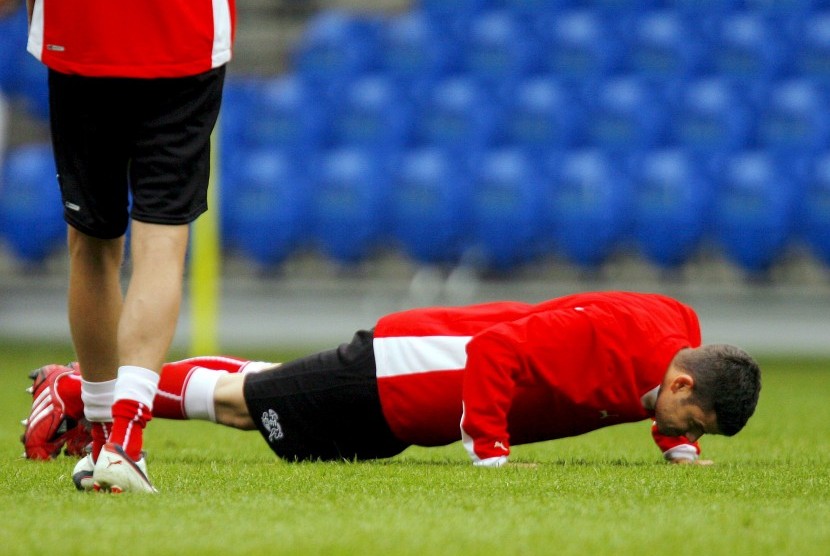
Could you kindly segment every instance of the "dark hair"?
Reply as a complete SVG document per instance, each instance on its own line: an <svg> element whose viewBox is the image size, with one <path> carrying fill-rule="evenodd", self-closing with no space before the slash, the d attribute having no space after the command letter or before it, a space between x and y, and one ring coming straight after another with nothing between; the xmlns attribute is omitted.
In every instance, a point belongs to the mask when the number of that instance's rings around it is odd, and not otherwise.
<svg viewBox="0 0 830 556"><path fill-rule="evenodd" d="M725 344L711 344L695 349L684 350L678 354L677 364L695 379L693 399L706 411L714 410L720 433L727 436L733 436L742 429L755 410L759 397L761 386L760 368L752 357L737 347Z"/></svg>

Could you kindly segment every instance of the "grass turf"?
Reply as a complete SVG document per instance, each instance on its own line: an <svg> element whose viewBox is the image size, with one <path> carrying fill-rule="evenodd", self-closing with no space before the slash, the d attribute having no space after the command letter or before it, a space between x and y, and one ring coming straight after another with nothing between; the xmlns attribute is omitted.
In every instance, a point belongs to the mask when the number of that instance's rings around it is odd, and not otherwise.
<svg viewBox="0 0 830 556"><path fill-rule="evenodd" d="M69 360L72 351L66 346L0 344L3 355L0 380L0 551L4 554L84 554L105 549L120 554L373 554L634 554L825 555L830 539L830 361L764 358L764 385L758 411L745 430L734 438L703 437L704 454L717 462L711 467L665 465L651 442L646 422L608 428L580 437L515 448L513 460L537 465L496 469L473 469L459 444L437 449L412 448L392 460L366 463L286 464L275 459L258 436L199 422L152 421L146 432L151 477L161 492L156 496L83 494L75 491L68 476L75 462L65 456L47 464L20 459L20 421L29 411L26 371L47 362ZM279 354L258 353L244 355L280 359Z"/></svg>

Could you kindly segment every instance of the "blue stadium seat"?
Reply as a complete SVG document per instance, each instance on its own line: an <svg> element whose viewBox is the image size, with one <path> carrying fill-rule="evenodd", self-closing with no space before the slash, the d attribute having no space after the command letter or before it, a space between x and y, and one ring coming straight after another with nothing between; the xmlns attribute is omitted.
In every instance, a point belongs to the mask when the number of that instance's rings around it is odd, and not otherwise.
<svg viewBox="0 0 830 556"><path fill-rule="evenodd" d="M725 78L710 77L691 82L680 95L670 120L670 142L681 147L700 159L708 166L710 171L717 170L725 157L734 152L748 148L754 140L755 130L755 110L751 103L741 95L741 89Z"/></svg>
<svg viewBox="0 0 830 556"><path fill-rule="evenodd" d="M622 43L607 20L594 10L581 9L564 11L552 17L540 17L537 23L537 29L542 51L540 63L543 71L552 73L566 82L578 84L589 90L600 80L617 71L621 64L623 52Z"/></svg>
<svg viewBox="0 0 830 556"><path fill-rule="evenodd" d="M48 70L44 65L24 50L19 53L19 58L15 78L16 84L13 90L13 94L22 99L26 111L33 117L42 121L48 121L49 113Z"/></svg>
<svg viewBox="0 0 830 556"><path fill-rule="evenodd" d="M691 78L700 70L705 54L705 44L701 37L695 33L688 20L671 10L657 10L646 12L634 20L627 36L627 46L629 70L651 82L670 82L678 88Z"/></svg>
<svg viewBox="0 0 830 556"><path fill-rule="evenodd" d="M12 148L7 151L0 183L0 235L14 256L27 264L40 264L52 253L65 244L66 226L63 219L63 209L51 147L46 143Z"/></svg>
<svg viewBox="0 0 830 556"><path fill-rule="evenodd" d="M438 149L429 147L409 150L403 153L400 163L392 173L390 185L391 193L392 234L407 255L418 263L431 264L456 263L461 259L464 247L470 236L472 196L470 175L461 170L449 154Z"/></svg>
<svg viewBox="0 0 830 556"><path fill-rule="evenodd" d="M239 173L244 167L243 160L252 147L247 136L257 88L261 87L261 80L228 76L224 86L222 104L218 122L216 147L218 154L218 201L222 207L233 199L235 187L243 181ZM230 230L227 211L220 210L220 225L223 230ZM230 242L225 232L222 239L224 246L229 246Z"/></svg>
<svg viewBox="0 0 830 556"><path fill-rule="evenodd" d="M616 34L622 37L630 33L636 20L645 12L662 7L663 0L573 0L572 4L576 8L589 9L607 19L610 28Z"/></svg>
<svg viewBox="0 0 830 556"><path fill-rule="evenodd" d="M715 16L721 16L739 9L743 6L745 0L666 0L667 7L685 16L690 15L704 15L711 14Z"/></svg>
<svg viewBox="0 0 830 556"><path fill-rule="evenodd" d="M317 148L327 141L327 109L322 98L317 95L313 87L295 75L263 80L253 91L252 102L245 119L244 141L255 147L267 147L286 150L301 154Z"/></svg>
<svg viewBox="0 0 830 556"><path fill-rule="evenodd" d="M761 100L769 83L781 76L786 62L792 55L775 24L759 13L744 11L726 15L719 19L715 28L710 51L711 71L740 83L751 94L750 98L757 101Z"/></svg>
<svg viewBox="0 0 830 556"><path fill-rule="evenodd" d="M326 98L335 99L346 83L361 74L376 70L379 64L378 53L379 35L381 26L378 20L360 16L344 11L326 10L313 18L300 38L292 55L295 72L308 82Z"/></svg>
<svg viewBox="0 0 830 556"><path fill-rule="evenodd" d="M17 53L26 50L26 41L27 19L25 3L21 3L18 9L0 17L0 62L0 93L11 94L16 85L15 81L19 57Z"/></svg>
<svg viewBox="0 0 830 556"><path fill-rule="evenodd" d="M486 147L494 141L500 112L497 106L482 87L476 84L474 80L465 76L454 76L440 82L431 90L425 103L415 115L415 139L418 144L434 146L450 151L455 156L466 161L471 161Z"/></svg>
<svg viewBox="0 0 830 556"><path fill-rule="evenodd" d="M758 122L758 134L760 146L783 158L792 172L796 175L804 176L806 166L811 158L826 148L830 139L830 110L826 93L818 86L808 79L794 79L778 83L772 87L765 103L759 111Z"/></svg>
<svg viewBox="0 0 830 556"><path fill-rule="evenodd" d="M249 123L253 116L255 100L258 89L262 88L263 80L254 78L243 78L236 76L228 76L224 83L221 109L218 123L222 143L231 145L247 141L250 127Z"/></svg>
<svg viewBox="0 0 830 556"><path fill-rule="evenodd" d="M283 152L289 153L302 163L310 163L309 152L313 152L326 141L327 133L326 125L327 117L321 104L312 91L300 78L291 75L274 79L232 77L227 80L224 90L222 109L219 121L219 202L223 205L235 203L238 189L245 186L250 177L251 169L247 168L251 160L260 159L262 151ZM228 211L221 211L220 216L222 228L229 231L233 228ZM229 246L231 240L226 234L222 242Z"/></svg>
<svg viewBox="0 0 830 556"><path fill-rule="evenodd" d="M777 19L779 22L794 17L803 17L809 15L816 9L826 4L826 0L743 0L744 5L747 10L756 12L768 17Z"/></svg>
<svg viewBox="0 0 830 556"><path fill-rule="evenodd" d="M528 22L535 20L541 17L551 17L574 5L574 0L494 0L494 8L507 10L522 20Z"/></svg>
<svg viewBox="0 0 830 556"><path fill-rule="evenodd" d="M381 30L379 52L381 70L393 80L401 91L404 91L409 101L414 104L422 102L431 87L452 72L458 70L460 62L460 50L440 26L422 12L410 11L392 18Z"/></svg>
<svg viewBox="0 0 830 556"><path fill-rule="evenodd" d="M805 191L801 201L799 214L800 232L813 253L823 264L830 265L830 154L824 153L816 158L812 167L810 175L805 184Z"/></svg>
<svg viewBox="0 0 830 556"><path fill-rule="evenodd" d="M49 114L47 72L46 67L27 52L28 17L25 2L20 4L19 8L0 19L0 92L20 101L30 115L41 120L47 120Z"/></svg>
<svg viewBox="0 0 830 556"><path fill-rule="evenodd" d="M226 227L223 231L229 245L259 266L268 267L280 264L302 245L310 230L311 216L310 206L311 190L303 169L297 162L297 158L291 152L272 149L259 149L248 152L241 161L238 173L240 182L235 186L232 196L225 196L221 212L225 218Z"/></svg>
<svg viewBox="0 0 830 556"><path fill-rule="evenodd" d="M665 0L572 0L572 5L579 7L589 8L616 16L627 14L636 14L641 11L651 9L660 5Z"/></svg>
<svg viewBox="0 0 830 556"><path fill-rule="evenodd" d="M331 111L332 143L337 146L360 147L375 150L380 156L390 151L398 151L410 140L412 124L412 109L409 103L404 100L404 96L391 80L380 74L373 74L355 80L343 91L341 100Z"/></svg>
<svg viewBox="0 0 830 556"><path fill-rule="evenodd" d="M473 19L468 40L464 50L462 69L474 78L498 99L506 99L512 96L519 81L537 70L539 48L519 19L506 10L487 12Z"/></svg>
<svg viewBox="0 0 830 556"><path fill-rule="evenodd" d="M590 144L617 155L626 155L654 147L665 142L668 122L664 104L657 93L656 88L637 76L629 75L609 79L601 83L595 97L589 105L586 120L587 139Z"/></svg>
<svg viewBox="0 0 830 556"><path fill-rule="evenodd" d="M493 7L498 0L417 0L416 5L431 17L441 20L450 21L465 21L467 22L477 15Z"/></svg>
<svg viewBox="0 0 830 556"><path fill-rule="evenodd" d="M799 40L795 47L793 66L794 72L806 78L812 79L826 86L830 85L830 10L821 10L814 13L804 22Z"/></svg>
<svg viewBox="0 0 830 556"><path fill-rule="evenodd" d="M632 181L634 186L633 229L635 244L649 261L664 269L676 268L689 260L699 248L707 228L707 216L712 208L714 193L710 183L692 156L680 149L666 149L652 152L645 156L634 175Z"/></svg>
<svg viewBox="0 0 830 556"><path fill-rule="evenodd" d="M472 230L471 247L476 254L474 263L491 270L504 271L531 260L540 254L543 236L541 175L530 157L519 149L507 148L487 151L473 176Z"/></svg>
<svg viewBox="0 0 830 556"><path fill-rule="evenodd" d="M515 94L505 107L503 125L499 127L503 132L501 140L506 143L516 145L530 152L535 156L540 156L551 150L561 150L573 146L583 139L582 135L585 123L585 109L570 88L565 86L554 77L546 75L526 79L519 83Z"/></svg>
<svg viewBox="0 0 830 556"><path fill-rule="evenodd" d="M751 275L764 273L779 259L791 238L794 228L798 197L797 188L775 158L765 151L749 151L735 154L726 161L722 178L718 184L715 208L715 235L728 260Z"/></svg>
<svg viewBox="0 0 830 556"><path fill-rule="evenodd" d="M560 158L553 158L547 168L549 188L546 203L546 226L550 229L555 251L561 254L569 261L585 268L596 268L603 264L619 245L630 227L632 193L629 180L625 174L612 159L599 149L579 149L567 152Z"/></svg>
<svg viewBox="0 0 830 556"><path fill-rule="evenodd" d="M374 249L385 240L389 224L389 193L387 168L368 151L355 148L342 148L323 152L312 176L313 206L313 240L324 255L336 262L346 265L357 264L371 255Z"/></svg>

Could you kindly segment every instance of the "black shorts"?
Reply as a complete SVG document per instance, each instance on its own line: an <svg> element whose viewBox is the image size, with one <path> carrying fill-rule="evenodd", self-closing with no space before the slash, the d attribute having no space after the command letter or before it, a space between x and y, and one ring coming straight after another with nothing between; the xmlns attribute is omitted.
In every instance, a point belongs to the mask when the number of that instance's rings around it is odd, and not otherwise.
<svg viewBox="0 0 830 556"><path fill-rule="evenodd" d="M359 460L392 457L410 446L394 437L382 413L378 391L371 331L358 331L351 342L334 349L290 362L272 370L247 375L244 384L244 397L251 416L271 449L280 457L288 461L319 460Z"/></svg>
<svg viewBox="0 0 830 556"><path fill-rule="evenodd" d="M198 75L180 78L142 79L88 77L49 71L50 113L52 139L64 207L64 217L68 224L89 235L104 239L119 237L125 233L129 218L153 224L187 224L207 210L207 194L210 166L210 137L219 113L225 70L224 66Z"/></svg>

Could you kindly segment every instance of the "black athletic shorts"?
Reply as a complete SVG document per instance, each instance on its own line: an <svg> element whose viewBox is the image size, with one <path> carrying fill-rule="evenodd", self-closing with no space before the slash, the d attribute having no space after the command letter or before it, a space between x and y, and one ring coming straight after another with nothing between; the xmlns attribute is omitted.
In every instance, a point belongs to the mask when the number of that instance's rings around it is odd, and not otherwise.
<svg viewBox="0 0 830 556"><path fill-rule="evenodd" d="M285 364L275 369L246 375L244 386L244 397L250 413L259 430L273 451L280 457L288 461L319 460L359 460L392 457L410 446L395 437L389 428L382 412L378 391L371 331L359 331L348 344Z"/></svg>
<svg viewBox="0 0 830 556"><path fill-rule="evenodd" d="M50 115L52 139L64 207L64 216L67 223L86 234L104 239L119 237L125 233L129 218L153 224L188 224L207 209L207 193L210 165L210 137L219 113L225 70L224 66L195 76L176 78L144 79L88 77L49 71ZM128 208L130 192L133 205Z"/></svg>

